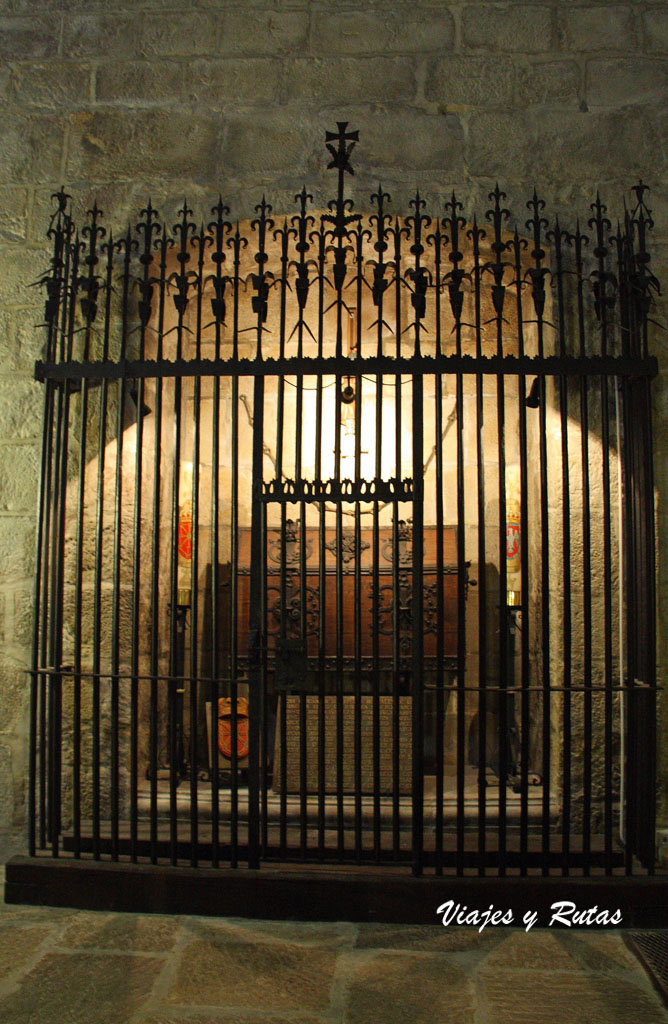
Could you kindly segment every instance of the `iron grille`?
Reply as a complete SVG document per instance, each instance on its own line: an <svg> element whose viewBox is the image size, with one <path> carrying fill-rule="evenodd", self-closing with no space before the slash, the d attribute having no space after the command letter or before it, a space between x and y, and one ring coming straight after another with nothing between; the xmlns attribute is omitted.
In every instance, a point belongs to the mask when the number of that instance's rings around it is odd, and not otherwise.
<svg viewBox="0 0 668 1024"><path fill-rule="evenodd" d="M149 203L123 235L108 234L95 204L78 231L64 189L54 196L51 264L45 275L46 356L35 368L45 392L35 599L29 795L31 851L227 865L289 859L408 864L414 872L632 872L635 857L653 869L655 692L652 467L648 325L655 282L646 245L652 222L641 183L615 232L598 195L583 228L550 223L535 191L518 229L497 184L483 222L466 221L454 192L436 216L417 193L406 218L389 213L390 197L379 187L369 216L356 213L344 187L358 135L342 123L325 138L338 181L337 196L319 213L303 188L294 215L278 219L263 197L250 224L233 223L221 199L199 227L186 203L170 230Z"/></svg>

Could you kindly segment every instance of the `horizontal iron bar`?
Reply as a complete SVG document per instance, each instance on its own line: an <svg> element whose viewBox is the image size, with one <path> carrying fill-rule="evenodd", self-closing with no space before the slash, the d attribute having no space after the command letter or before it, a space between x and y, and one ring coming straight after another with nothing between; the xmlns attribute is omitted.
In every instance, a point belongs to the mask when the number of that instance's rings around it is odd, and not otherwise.
<svg viewBox="0 0 668 1024"><path fill-rule="evenodd" d="M76 671L67 665L58 670L52 667L26 671L30 677L59 674L80 679L107 679L166 682L194 682L211 683L211 677L201 676L134 675L127 673L112 673ZM543 693L547 691L557 693L561 692L578 693L616 692L627 693L631 690L637 691L640 687L622 686L592 686L588 687L578 686L549 685L503 687L490 684L483 687L466 684L463 688L468 692L502 692L508 694L512 693L533 692ZM446 685L442 689L455 691L463 689L455 684ZM658 685L649 687L654 693L666 688ZM446 662L456 662L456 658L445 658ZM228 677L219 677L219 681L225 681ZM435 688L427 684L426 689ZM238 681L245 682L245 677ZM309 660L316 661L315 657ZM453 663L453 669L457 666Z"/></svg>
<svg viewBox="0 0 668 1024"><path fill-rule="evenodd" d="M656 357L633 358L622 356L559 357L499 356L456 355L394 357L390 356L346 357L320 357L249 359L140 360L35 362L35 379L60 381L221 376L324 375L359 374L365 373L421 375L454 373L529 376L551 376L564 375L586 376L655 377L659 371Z"/></svg>

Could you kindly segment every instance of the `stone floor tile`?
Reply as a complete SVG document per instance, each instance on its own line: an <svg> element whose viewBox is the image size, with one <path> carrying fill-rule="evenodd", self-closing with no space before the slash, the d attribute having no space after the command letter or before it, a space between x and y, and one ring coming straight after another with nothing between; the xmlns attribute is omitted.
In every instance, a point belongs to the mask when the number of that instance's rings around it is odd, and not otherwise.
<svg viewBox="0 0 668 1024"><path fill-rule="evenodd" d="M359 933L355 944L357 949L396 949L422 951L454 952L489 949L499 940L495 931L484 932L480 935L475 928L446 928L441 925L414 925L370 924L359 924Z"/></svg>
<svg viewBox="0 0 668 1024"><path fill-rule="evenodd" d="M8 975L25 967L39 946L51 932L49 928L37 924L33 926L18 925L10 929L0 930L0 981L4 980Z"/></svg>
<svg viewBox="0 0 668 1024"><path fill-rule="evenodd" d="M621 933L585 932L581 929L572 933L558 932L560 940L571 956L589 970L598 972L605 971L617 972L621 970L638 971L638 960L627 946Z"/></svg>
<svg viewBox="0 0 668 1024"><path fill-rule="evenodd" d="M168 1001L173 1003L215 1006L246 1007L276 1012L282 1012L298 1007L305 1011L319 1011L329 1005L329 994L336 963L336 955L334 951L306 947L290 942L259 940L248 942L235 941L224 929L217 934L211 931L207 939L195 939L183 949L175 980L167 996Z"/></svg>
<svg viewBox="0 0 668 1024"><path fill-rule="evenodd" d="M535 930L528 932L513 929L496 931L500 940L490 950L481 966L480 971L502 971L519 969L536 970L567 970L576 966L577 957L573 955L568 946L560 941L559 933L555 931Z"/></svg>
<svg viewBox="0 0 668 1024"><path fill-rule="evenodd" d="M178 919L161 915L103 914L90 912L81 914L71 922L63 933L60 941L62 945L71 948L88 948L151 952L161 952L168 951L173 947L179 927Z"/></svg>
<svg viewBox="0 0 668 1024"><path fill-rule="evenodd" d="M545 1024L667 1024L668 1012L654 991L644 984L636 985L608 976L589 974L575 969L570 971L498 971L479 979L479 999L486 1004L488 1021L501 1021L505 1024Z"/></svg>
<svg viewBox="0 0 668 1024"><path fill-rule="evenodd" d="M66 923L75 918L80 911L69 908L40 907L18 904L6 904L0 900L0 930L9 925L14 926L18 923L32 924L42 922L51 925L58 923Z"/></svg>
<svg viewBox="0 0 668 1024"><path fill-rule="evenodd" d="M426 953L415 956L389 953L361 960L351 967L344 1016L344 1024L454 1024L474 1024L474 994L472 986L463 972L442 955Z"/></svg>
<svg viewBox="0 0 668 1024"><path fill-rule="evenodd" d="M321 922L301 922L234 918L216 919L199 917L182 919L183 927L195 937L206 940L215 935L227 934L231 940L244 942L267 941L288 942L304 946L335 947L350 945L356 933L355 926L344 922L325 923Z"/></svg>
<svg viewBox="0 0 668 1024"><path fill-rule="evenodd" d="M304 1015L298 1010L282 1016L268 1016L264 1012L257 1014L252 1011L237 1013L222 1009L216 1010L194 1011L190 1008L184 1007L171 1007L163 1011L153 1011L150 1015L137 1017L133 1024L330 1024L330 1017Z"/></svg>
<svg viewBox="0 0 668 1024"><path fill-rule="evenodd" d="M134 1012L139 1009L149 995L156 976L163 966L163 960L146 956L77 954L47 954L21 981L14 993L0 999L0 1021L4 1024L126 1024Z"/></svg>

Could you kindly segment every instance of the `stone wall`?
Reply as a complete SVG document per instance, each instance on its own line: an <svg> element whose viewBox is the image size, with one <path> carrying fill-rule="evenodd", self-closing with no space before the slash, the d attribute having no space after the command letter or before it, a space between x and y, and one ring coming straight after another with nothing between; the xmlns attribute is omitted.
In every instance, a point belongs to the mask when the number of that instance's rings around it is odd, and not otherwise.
<svg viewBox="0 0 668 1024"><path fill-rule="evenodd" d="M148 197L168 219L187 195L197 214L205 217L220 191L239 218L247 218L264 190L276 211L292 211L294 194L306 181L318 207L332 190L331 172L325 170L323 131L343 119L361 131L351 186L361 209L380 178L398 213L408 213L408 200L417 185L434 210L455 187L469 219L498 179L521 223L527 195L536 183L553 211L585 217L597 187L616 215L624 192L640 176L649 183L656 222L653 270L668 283L668 203L666 113L668 102L668 10L664 2L595 3L576 0L497 3L312 0L213 0L175 4L167 0L0 0L0 90L4 103L0 142L0 773L0 854L24 845L27 748L27 681L31 620L31 584L42 389L32 381L32 365L41 352L41 298L31 285L47 265L46 231L52 193L64 182L79 216L96 198L121 231ZM659 597L668 583L663 553L668 539L668 391L662 374L654 386ZM665 682L668 605L659 604L659 682ZM668 747L660 760L661 816L668 822ZM660 358L668 344L664 332L654 331L653 348ZM668 732L668 701L661 701L659 736Z"/></svg>

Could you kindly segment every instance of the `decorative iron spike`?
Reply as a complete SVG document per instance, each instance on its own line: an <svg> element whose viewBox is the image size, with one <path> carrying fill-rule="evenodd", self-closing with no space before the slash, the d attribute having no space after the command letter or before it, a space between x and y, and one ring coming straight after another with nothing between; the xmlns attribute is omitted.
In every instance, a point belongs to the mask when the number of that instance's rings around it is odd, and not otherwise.
<svg viewBox="0 0 668 1024"><path fill-rule="evenodd" d="M532 296L538 321L542 321L546 298L545 279L549 272L542 264L545 254L542 244L542 232L550 226L547 218L541 216L541 212L545 209L545 200L539 199L534 187L532 199L527 203L527 207L534 215L526 221L526 227L532 231L533 237L533 248L531 252L535 265L529 268L527 273L531 283Z"/></svg>
<svg viewBox="0 0 668 1024"><path fill-rule="evenodd" d="M382 298L390 283L385 277L385 272L388 266L384 261L383 257L388 248L388 228L391 221L391 216L385 213L385 200L390 201L391 197L389 193L385 193L379 183L378 190L370 196L371 202L377 206L377 213L370 216L369 220L371 224L376 226L376 240L373 247L378 256L378 261L370 261L373 271L373 283L371 287L373 301L375 306L379 306Z"/></svg>
<svg viewBox="0 0 668 1024"><path fill-rule="evenodd" d="M258 318L257 359L261 358L261 325L266 322L268 310L268 298L269 286L265 278L274 276L265 271L264 266L268 259L266 251L266 233L274 227L274 222L270 216L272 208L263 194L262 201L254 208L260 215L251 222L251 228L258 232L258 247L253 259L258 264L259 272L251 275L252 285L256 293L252 299L252 309Z"/></svg>
<svg viewBox="0 0 668 1024"><path fill-rule="evenodd" d="M97 316L97 302L100 286L100 277L94 273L94 269L99 262L97 240L106 237L106 229L99 223L102 213L95 201L93 207L86 212L91 221L82 228L82 236L88 239L88 244L82 243L87 254L82 262L88 267L88 273L80 276L79 287L83 294L80 301L83 314L89 328Z"/></svg>
<svg viewBox="0 0 668 1024"><path fill-rule="evenodd" d="M646 324L652 304L652 292L661 294L659 282L649 268L651 257L647 249L647 233L654 225L650 211L646 205L644 197L649 188L640 181L632 190L636 198L636 204L629 220L629 232L630 264L633 269L630 276L632 290L642 323ZM637 235L637 246L633 244Z"/></svg>
<svg viewBox="0 0 668 1024"><path fill-rule="evenodd" d="M229 278L222 275L222 265L226 262L225 241L232 228L231 223L225 219L225 215L230 213L229 207L224 204L219 193L218 203L211 208L211 213L215 215L215 220L210 221L207 225L207 231L211 240L212 252L210 258L215 267L215 274L210 275L205 279L204 284L213 283L214 297L210 301L215 324L220 325L225 324L226 309L225 300L225 289Z"/></svg>
<svg viewBox="0 0 668 1024"><path fill-rule="evenodd" d="M490 221L494 232L494 238L491 244L491 248L494 255L494 261L487 264L482 268L482 272L488 271L493 275L494 281L492 288L492 300L496 316L500 320L503 316L506 292L506 287L503 283L505 269L508 264L501 259L502 255L509 247L509 243L503 241L502 235L503 225L510 217L510 211L501 204L506 197L506 193L501 191L497 182L494 190L488 194L488 199L494 203L493 208L486 210L486 219Z"/></svg>
<svg viewBox="0 0 668 1024"><path fill-rule="evenodd" d="M615 301L614 289L616 285L616 277L605 269L605 260L609 253L609 249L606 243L606 234L612 227L611 222L606 215L608 209L601 201L599 192L597 190L596 201L589 206L594 215L588 221L589 227L594 228L596 233L596 246L592 253L598 261L598 269L590 274L594 296L594 304L596 316L600 323L605 324L608 310L614 307ZM608 283L614 291L610 294L607 289Z"/></svg>
<svg viewBox="0 0 668 1024"><path fill-rule="evenodd" d="M310 284L308 268L316 264L311 260L307 261L306 256L310 249L312 240L309 228L315 225L315 218L307 213L307 202L313 202L313 197L303 185L301 192L295 195L294 200L299 203L299 212L291 218L292 232L296 240L295 248L299 255L299 260L290 262L290 266L295 268L296 274L295 290L300 312L299 320L291 332L289 340L300 326L308 326L303 324L302 314L306 306Z"/></svg>
<svg viewBox="0 0 668 1024"><path fill-rule="evenodd" d="M447 282L450 304L456 325L460 324L464 296L461 287L463 280L469 276L459 265L463 257L459 244L460 230L464 229L466 225L465 219L459 215L458 211L463 209L463 204L457 201L454 190L450 200L445 203L445 210L451 213L443 219L443 225L449 233L448 238L451 248L448 254L448 259L452 266L452 270L444 277Z"/></svg>
<svg viewBox="0 0 668 1024"><path fill-rule="evenodd" d="M534 215L526 221L526 227L531 230L533 234L534 248L531 254L536 262L536 267L539 267L541 262L545 255L542 245L541 233L543 229L547 229L549 225L547 218L541 216L541 211L544 210L546 205L544 200L538 198L535 188L534 189L532 199L527 202L527 207Z"/></svg>
<svg viewBox="0 0 668 1024"><path fill-rule="evenodd" d="M590 208L595 215L588 220L588 227L596 229L597 243L597 247L593 253L596 258L603 259L609 251L605 245L605 232L611 229L611 221L606 217L607 207L601 201L598 190L595 203L590 204Z"/></svg>
<svg viewBox="0 0 668 1024"><path fill-rule="evenodd" d="M196 229L196 223L188 219L194 212L189 208L185 199L182 207L178 212L182 219L174 225L172 229L179 241L179 252L176 257L183 263L189 261L189 237L193 235Z"/></svg>
<svg viewBox="0 0 668 1024"><path fill-rule="evenodd" d="M184 198L184 206L178 211L182 219L173 226L173 231L179 242L179 249L176 254L176 258L180 265L180 271L169 276L169 283L175 282L176 290L172 298L180 320L184 315L188 306L190 286L195 284L197 277L196 271L185 269L191 257L190 244L196 230L196 223L188 219L192 212ZM180 335L177 344L180 352Z"/></svg>

